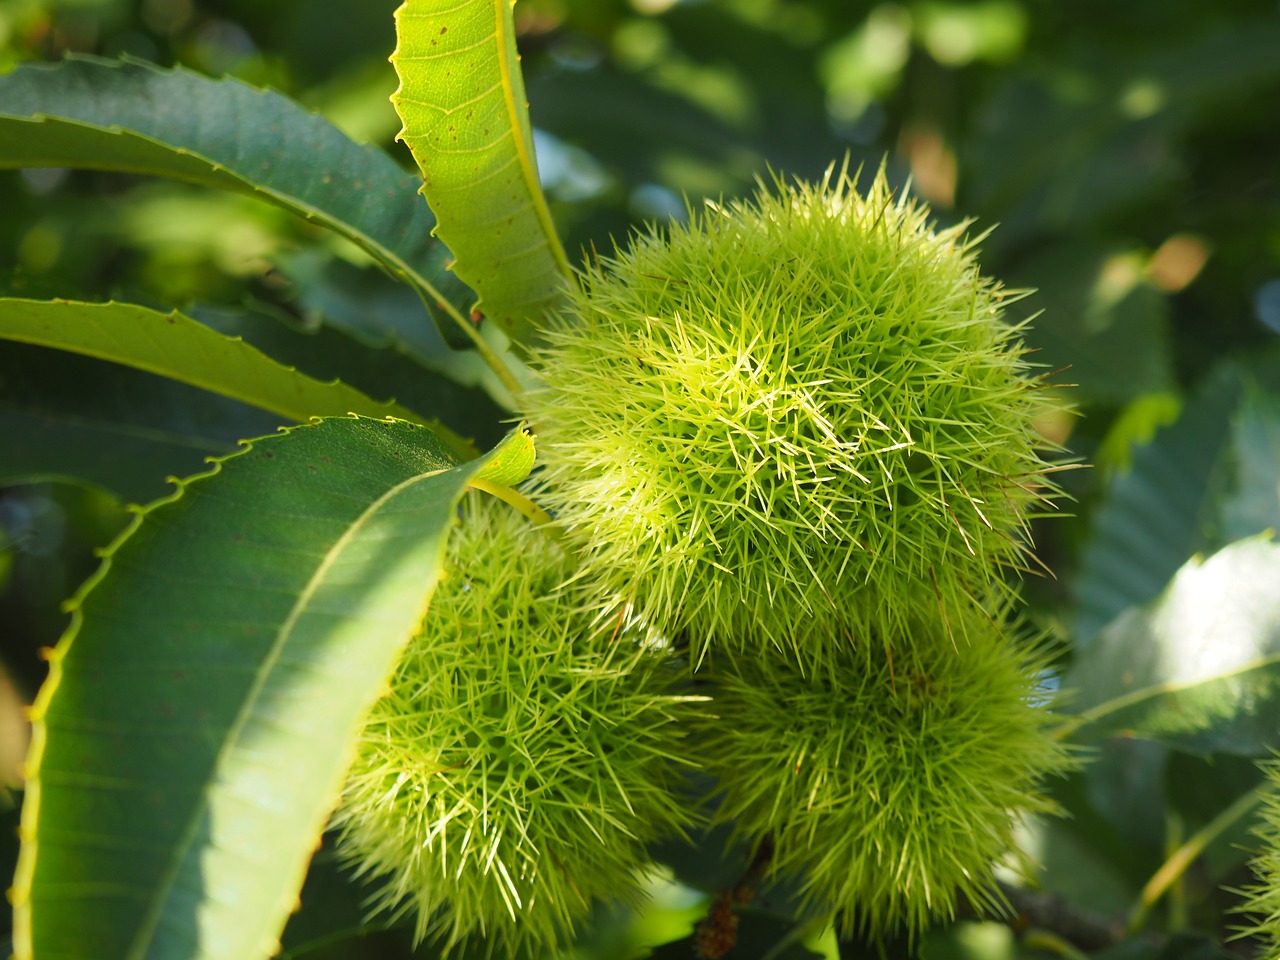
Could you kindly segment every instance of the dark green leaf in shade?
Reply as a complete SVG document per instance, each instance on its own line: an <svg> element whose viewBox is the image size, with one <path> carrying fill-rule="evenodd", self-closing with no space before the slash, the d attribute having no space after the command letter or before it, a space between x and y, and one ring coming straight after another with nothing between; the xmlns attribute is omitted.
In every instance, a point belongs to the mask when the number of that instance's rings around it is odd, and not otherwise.
<svg viewBox="0 0 1280 960"><path fill-rule="evenodd" d="M1235 476L1223 505L1223 538L1231 541L1269 530L1280 531L1280 397L1254 387L1247 390L1234 423Z"/></svg>
<svg viewBox="0 0 1280 960"><path fill-rule="evenodd" d="M1124 254L1076 241L1060 244L1018 263L1003 279L1010 285L1036 287L1036 292L1029 302L1042 311L1025 333L1028 346L1036 350L1035 360L1053 369L1070 367L1059 379L1073 383L1072 397L1081 404L1122 404L1144 394L1174 389L1167 296L1142 280L1139 267L1128 265L1134 272L1119 283L1103 283L1110 262L1119 263L1125 271Z"/></svg>
<svg viewBox="0 0 1280 960"><path fill-rule="evenodd" d="M350 759L358 723L382 688L396 657L420 623L441 572L445 541L466 485L490 472L488 457L458 467L432 431L406 422L341 418L320 421L254 442L148 509L106 553L104 565L72 601L73 624L50 658L51 674L33 709L35 729L22 825L25 843L14 891L17 957L256 960L272 956ZM516 431L495 454L505 463L529 459L530 437Z"/></svg>
<svg viewBox="0 0 1280 960"><path fill-rule="evenodd" d="M495 375L476 351L463 349L470 341L454 327L422 323L420 300L413 291L378 271L358 268L313 247L281 258L280 271L291 282L294 305L308 323L314 322L337 328L370 348L389 348L406 356L433 373L440 374L461 385L490 387Z"/></svg>
<svg viewBox="0 0 1280 960"><path fill-rule="evenodd" d="M1082 774L1083 784L1090 806L1119 836L1150 851L1160 851L1165 841L1165 783L1170 751L1166 745L1154 741L1123 738L1112 738L1099 745Z"/></svg>
<svg viewBox="0 0 1280 960"><path fill-rule="evenodd" d="M812 960L821 956L804 945L792 920L748 907L736 910L737 918L735 944L726 955L726 960ZM697 950L697 931L691 936L656 947L649 955L650 960L686 960L700 955Z"/></svg>
<svg viewBox="0 0 1280 960"><path fill-rule="evenodd" d="M281 940L282 948L277 960L439 960L443 960L438 944L427 942L414 945L412 923L383 913L372 915L367 902L369 886L354 876L351 867L342 865L332 845L334 834L325 834L325 844L312 859L300 897L300 907L288 920Z"/></svg>
<svg viewBox="0 0 1280 960"><path fill-rule="evenodd" d="M1104 950L1091 954L1092 960L1160 960L1162 952L1160 944L1144 939L1130 938Z"/></svg>
<svg viewBox="0 0 1280 960"><path fill-rule="evenodd" d="M1231 754L1199 755L1182 751L1170 751L1167 775L1168 799L1171 807L1182 820L1184 836L1210 823L1244 798L1255 795L1265 778L1255 758ZM1201 854L1199 871L1214 884L1230 883L1232 873L1243 868L1256 850L1254 807L1249 807L1250 814L1225 825Z"/></svg>
<svg viewBox="0 0 1280 960"><path fill-rule="evenodd" d="M326 835L325 844L312 859L300 897L300 908L289 919L281 939L283 960L300 960L320 953L330 946L354 939L369 931L381 929L387 925L385 918L368 919L368 909L361 903L367 893L349 871L341 866L331 844L331 835ZM353 951L346 944L347 956Z"/></svg>
<svg viewBox="0 0 1280 960"><path fill-rule="evenodd" d="M60 349L122 364L205 389L297 421L316 416L338 416L349 413L371 416L393 416L432 426L460 455L469 456L469 445L447 429L391 402L378 402L339 382L323 383L279 363L237 338L227 337L177 312L163 313L130 304L116 303L96 304L66 301L41 301L0 298L0 338Z"/></svg>
<svg viewBox="0 0 1280 960"><path fill-rule="evenodd" d="M398 404L420 416L443 422L450 430L487 448L497 442L509 428L510 411L498 405L483 388L461 385L444 367L429 370L395 346L364 344L343 326L329 323L328 316L309 316L301 320L266 303L250 302L235 310L203 305L188 310L192 317L224 335L241 338L269 356L325 383L336 379L371 396L394 397ZM394 288L412 299L414 295L401 285ZM370 302L369 313L376 309L376 302ZM479 359L468 353L467 359Z"/></svg>
<svg viewBox="0 0 1280 960"><path fill-rule="evenodd" d="M733 838L733 831L730 825L717 825L700 829L691 835L689 842L679 839L667 839L653 846L650 852L656 861L671 869L676 879L689 887L708 893L734 887L751 861L751 850L745 842ZM694 776L694 782L705 791L705 796L712 796L715 782L712 778ZM702 817L708 821L712 810L709 805L703 804ZM705 850L720 851L717 857L705 857Z"/></svg>
<svg viewBox="0 0 1280 960"><path fill-rule="evenodd" d="M1217 938L1200 931L1184 931L1173 934L1166 940L1150 937L1130 938L1104 950L1090 955L1093 960L1235 960L1238 955L1226 949Z"/></svg>
<svg viewBox="0 0 1280 960"><path fill-rule="evenodd" d="M1154 738L1191 752L1263 755L1275 741L1280 719L1280 544L1263 537L1236 542L1206 559L1193 559L1179 571L1159 600L1149 607L1131 609L1111 623L1078 657L1062 683L1074 692L1070 704L1085 735L1092 737L1123 735Z"/></svg>
<svg viewBox="0 0 1280 960"><path fill-rule="evenodd" d="M1280 40L1280 22L1260 15L1250 23L1220 20L1202 29L1181 32L1176 40L1123 57L1089 43L1063 48L1051 63L1029 62L1006 73L984 106L965 149L964 206L1001 222L988 247L1001 252L1046 232L1081 232L1081 225L1099 221L1170 192L1185 176L1178 142L1195 124L1203 124L1251 85L1273 83L1280 77L1280 59L1274 55Z"/></svg>
<svg viewBox="0 0 1280 960"><path fill-rule="evenodd" d="M1120 906L1132 901L1154 870L1158 868L1165 855L1164 840L1154 848L1134 842L1136 838L1118 831L1094 810L1085 793L1084 775L1082 770L1054 786L1053 797L1072 813L1070 817L1041 820L1034 824L1033 844L1040 867L1036 882L1078 907L1103 914L1114 914ZM1153 815L1163 812L1162 805Z"/></svg>
<svg viewBox="0 0 1280 960"><path fill-rule="evenodd" d="M1240 397L1240 379L1234 369L1224 369L1187 403L1179 420L1160 431L1149 444L1134 452L1132 469L1113 480L1094 519L1094 535L1085 548L1076 585L1077 608L1074 634L1078 645L1087 647L1103 627L1132 606L1152 601L1193 553L1206 544L1214 510L1213 482L1230 443L1230 431L1223 429Z"/></svg>
<svg viewBox="0 0 1280 960"><path fill-rule="evenodd" d="M238 440L270 433L280 424L280 418L247 405L155 375L87 357L10 342L0 349L0 485L48 480L86 483L108 491L122 500L144 503L173 491L166 477L190 475L207 469L207 458L232 453Z"/></svg>
<svg viewBox="0 0 1280 960"><path fill-rule="evenodd" d="M1182 931L1173 934L1156 956L1155 960L1234 960L1236 955L1227 949L1218 938L1202 931Z"/></svg>
<svg viewBox="0 0 1280 960"><path fill-rule="evenodd" d="M5 790L0 797L0 870L3 876L12 876L19 854L18 831L18 822L21 797ZM11 945L12 931L11 918L6 910L4 917L0 921L0 949L9 949Z"/></svg>
<svg viewBox="0 0 1280 960"><path fill-rule="evenodd" d="M390 157L370 146L356 144L330 123L274 91L257 89L233 79L212 80L185 69L166 70L137 61L117 62L79 56L56 65L26 63L0 79L0 167L80 167L161 176L254 195L328 227L360 246L389 273L416 288L430 309L439 308L470 334L464 312L471 296L447 270L449 252L430 235L435 221L415 195L418 179L404 173Z"/></svg>

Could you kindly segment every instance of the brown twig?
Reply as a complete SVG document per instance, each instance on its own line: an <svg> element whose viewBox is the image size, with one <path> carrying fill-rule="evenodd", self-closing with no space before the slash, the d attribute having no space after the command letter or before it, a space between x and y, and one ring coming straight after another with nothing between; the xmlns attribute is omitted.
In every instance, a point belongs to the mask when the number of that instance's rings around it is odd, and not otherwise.
<svg viewBox="0 0 1280 960"><path fill-rule="evenodd" d="M718 960L736 945L738 919L735 908L747 905L754 899L756 887L762 877L773 855L772 839L766 835L758 844L752 859L735 885L731 888L723 889L718 892L709 909L706 918L699 924L695 934L696 956L702 960Z"/></svg>

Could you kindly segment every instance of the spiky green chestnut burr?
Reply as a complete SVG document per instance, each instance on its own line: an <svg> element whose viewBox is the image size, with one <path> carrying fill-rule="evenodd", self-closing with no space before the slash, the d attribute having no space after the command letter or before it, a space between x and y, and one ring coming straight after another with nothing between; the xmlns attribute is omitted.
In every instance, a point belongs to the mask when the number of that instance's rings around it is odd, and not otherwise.
<svg viewBox="0 0 1280 960"><path fill-rule="evenodd" d="M1261 850L1252 862L1251 867L1259 882L1242 891L1246 898L1239 911L1249 915L1255 922L1243 932L1262 940L1264 947L1266 960L1280 960L1280 759L1260 763L1271 791L1264 797L1260 821L1254 832L1262 842Z"/></svg>
<svg viewBox="0 0 1280 960"><path fill-rule="evenodd" d="M645 844L659 835L683 831L689 816L669 787L685 752L679 719L692 698L678 695L682 676L616 618L601 623L597 599L581 586L563 588L574 567L546 533L494 499L473 494L448 550L449 577L438 587L429 615L367 723L336 817L343 853L361 872L381 879L380 906L417 913L417 935L435 935L451 944L481 936L494 956L530 955L565 939L596 898L635 898L646 861Z"/></svg>
<svg viewBox="0 0 1280 960"><path fill-rule="evenodd" d="M822 635L847 646L910 615L967 607L1009 568L1023 564L1026 523L1050 494L1034 422L1051 407L1023 356L1017 325L1004 321L1005 292L977 269L975 243L959 228L937 229L923 206L894 194L881 172L863 196L843 171L815 186L778 183L776 192L691 214L689 225L636 236L629 247L585 270L567 316L551 323L539 362L541 385L527 395L525 411L538 433L544 500L582 550L586 565L667 626L736 642L794 644L796 626L817 618L829 624Z"/></svg>
<svg viewBox="0 0 1280 960"><path fill-rule="evenodd" d="M892 639L889 648L874 643L846 655L843 669L821 672L802 670L791 651L713 653L706 666L713 702L690 741L703 767L716 776L722 793L716 820L733 824L736 835L750 844L771 844L770 871L796 885L803 915L837 919L845 935L855 931L873 938L896 933L917 934L934 919L952 915L959 896L982 908L999 902L992 876L992 864L1013 848L1013 832L1021 814L1052 811L1055 805L1039 790L1042 779L1069 767L1069 757L1045 731L1051 717L1036 686L1044 655L1005 638L979 612L961 651L952 648L937 617L915 625L919 635Z"/></svg>

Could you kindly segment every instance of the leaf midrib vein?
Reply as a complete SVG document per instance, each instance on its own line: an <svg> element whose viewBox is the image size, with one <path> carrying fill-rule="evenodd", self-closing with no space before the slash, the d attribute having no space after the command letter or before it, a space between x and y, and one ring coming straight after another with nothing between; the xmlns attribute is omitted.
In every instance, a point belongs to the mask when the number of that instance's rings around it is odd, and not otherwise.
<svg viewBox="0 0 1280 960"><path fill-rule="evenodd" d="M354 538L385 505L403 490L430 477L446 472L448 468L417 474L391 487L371 503L344 531L332 548L328 550L277 633L277 637L239 711L200 791L201 802L195 806L179 843L174 847L171 865L164 875L127 955L130 960L142 960L159 924L166 903L188 858L204 815L209 808L209 798L218 783L218 776L253 716L267 684L309 602L324 582L324 577Z"/></svg>

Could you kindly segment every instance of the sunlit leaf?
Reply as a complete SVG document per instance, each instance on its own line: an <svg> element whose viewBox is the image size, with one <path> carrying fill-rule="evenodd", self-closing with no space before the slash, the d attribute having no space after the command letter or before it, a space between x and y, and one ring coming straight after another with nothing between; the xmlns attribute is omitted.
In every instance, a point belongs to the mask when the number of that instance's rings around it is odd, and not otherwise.
<svg viewBox="0 0 1280 960"><path fill-rule="evenodd" d="M22 960L62 957L181 957L193 960L257 960L273 954L349 762L360 721L385 684L396 657L418 627L441 572L446 537L467 484L492 472L488 458L457 466L432 432L406 422L343 418L315 422L256 442L147 510L107 552L104 565L72 601L73 624L50 658L51 674L33 709L35 728L23 820L25 844L14 888L16 954ZM529 459L529 435L517 431L496 455L505 463Z"/></svg>
<svg viewBox="0 0 1280 960"><path fill-rule="evenodd" d="M1063 684L1074 691L1070 704L1088 736L1126 735L1156 738L1189 751L1263 754L1275 741L1280 722L1280 545L1265 537L1238 542L1203 560L1194 558L1179 571L1159 600L1149 607L1131 609L1112 622L1077 658Z"/></svg>
<svg viewBox="0 0 1280 960"><path fill-rule="evenodd" d="M392 100L405 125L400 137L408 145L424 175L423 191L438 220L437 232L457 256L454 270L480 297L477 308L516 341L530 339L535 324L561 301L570 271L539 182L510 4L504 0L409 0L396 11L398 45L392 59L402 83Z"/></svg>

